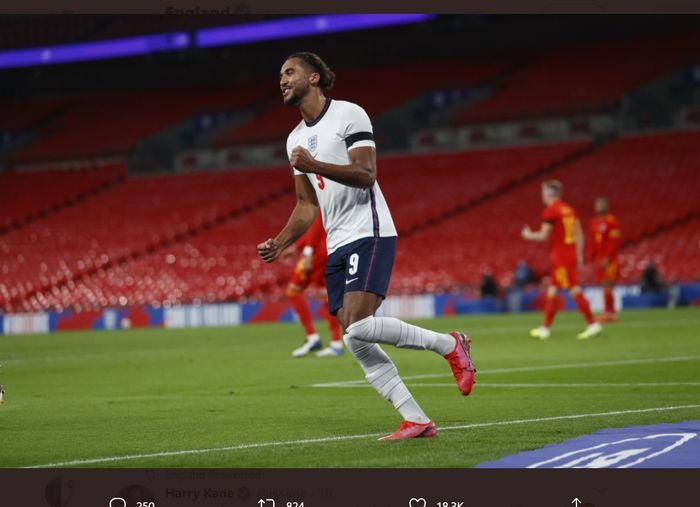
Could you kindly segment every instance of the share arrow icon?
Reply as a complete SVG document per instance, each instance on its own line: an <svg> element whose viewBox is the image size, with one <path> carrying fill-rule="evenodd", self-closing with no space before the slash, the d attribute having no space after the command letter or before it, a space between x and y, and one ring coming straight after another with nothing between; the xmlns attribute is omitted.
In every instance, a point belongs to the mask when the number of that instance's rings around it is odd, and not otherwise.
<svg viewBox="0 0 700 507"><path fill-rule="evenodd" d="M574 500L570 503L574 504L574 507L579 507L579 506L582 502L578 498L574 498Z"/></svg>

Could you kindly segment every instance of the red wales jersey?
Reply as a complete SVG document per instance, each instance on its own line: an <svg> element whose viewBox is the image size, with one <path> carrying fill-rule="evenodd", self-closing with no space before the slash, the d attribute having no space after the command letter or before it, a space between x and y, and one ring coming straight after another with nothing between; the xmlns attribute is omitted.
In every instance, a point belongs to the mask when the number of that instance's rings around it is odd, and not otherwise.
<svg viewBox="0 0 700 507"><path fill-rule="evenodd" d="M620 247L621 235L619 224L617 218L611 214L605 214L607 215L594 217L590 223L590 230L592 238L592 260L601 261L606 258L610 261L615 261Z"/></svg>
<svg viewBox="0 0 700 507"><path fill-rule="evenodd" d="M555 265L576 265L577 261L576 246L576 223L577 217L573 208L559 199L545 208L542 214L542 221L551 224L553 228L550 236L551 248L550 258Z"/></svg>

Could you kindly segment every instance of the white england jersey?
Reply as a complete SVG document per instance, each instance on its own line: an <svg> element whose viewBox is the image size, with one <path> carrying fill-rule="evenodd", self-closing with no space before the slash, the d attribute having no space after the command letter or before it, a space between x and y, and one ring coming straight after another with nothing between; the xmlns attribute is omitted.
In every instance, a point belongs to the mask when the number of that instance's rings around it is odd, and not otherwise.
<svg viewBox="0 0 700 507"><path fill-rule="evenodd" d="M327 233L327 248L329 254L342 246L366 237L391 237L397 234L388 206L377 182L371 188L363 189L350 187L313 174L306 174L315 190L322 214L323 223ZM300 146L309 150L314 158L320 161L340 165L347 165L351 163L348 151L358 147L375 147L372 125L368 116L362 108L354 103L327 98L326 103L318 118L309 124L302 120L290 134L287 141L287 151L289 157L293 148ZM304 174L294 168L294 175Z"/></svg>

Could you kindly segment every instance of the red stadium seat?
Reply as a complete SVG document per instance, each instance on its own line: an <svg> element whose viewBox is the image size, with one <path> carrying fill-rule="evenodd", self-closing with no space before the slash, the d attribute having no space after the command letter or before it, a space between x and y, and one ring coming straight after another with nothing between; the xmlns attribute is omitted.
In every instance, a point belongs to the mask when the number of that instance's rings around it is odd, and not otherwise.
<svg viewBox="0 0 700 507"><path fill-rule="evenodd" d="M125 176L127 167L123 161L99 164L84 164L76 168L46 167L40 169L24 171L0 171L0 232L12 225L19 225L79 198L83 197L102 188Z"/></svg>

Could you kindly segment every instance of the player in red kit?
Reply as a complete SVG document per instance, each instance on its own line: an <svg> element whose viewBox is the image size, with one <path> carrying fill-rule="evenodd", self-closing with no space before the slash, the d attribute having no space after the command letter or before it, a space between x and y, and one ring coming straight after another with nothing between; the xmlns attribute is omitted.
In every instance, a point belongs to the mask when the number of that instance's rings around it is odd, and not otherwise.
<svg viewBox="0 0 700 507"><path fill-rule="evenodd" d="M330 315L328 307L328 297L326 292L325 273L327 256L326 235L319 213L312 225L307 231L295 244L297 252L301 251L301 256L298 262L286 292L306 332L307 336L305 343L293 351L292 356L299 357L307 355L314 350L318 350L316 355L320 357L339 356L343 354L343 347L339 324L335 318ZM312 283L321 289L322 313L328 323L331 334L331 344L323 350L321 339L315 329L311 313L303 293Z"/></svg>
<svg viewBox="0 0 700 507"><path fill-rule="evenodd" d="M530 334L536 338L545 339L550 337L550 328L557 310L557 297L560 289L568 290L588 324L587 328L578 335L578 339L586 339L601 333L602 327L594 318L588 301L583 294L578 279L578 268L583 267L583 255L584 241L582 228L573 208L562 200L563 186L559 181L549 180L542 184L542 198L545 208L542 214L542 225L538 231L532 231L528 225L522 229L522 237L527 240L536 241L551 241L552 280L547 292L544 323L541 327L533 329Z"/></svg>
<svg viewBox="0 0 700 507"><path fill-rule="evenodd" d="M590 222L590 231L592 238L591 257L593 261L597 281L602 284L604 291L604 313L597 319L602 322L613 322L617 320L613 290L617 278L618 268L617 255L620 247L621 235L619 224L617 218L609 212L609 204L607 198L599 197L595 200L594 207L596 215Z"/></svg>

